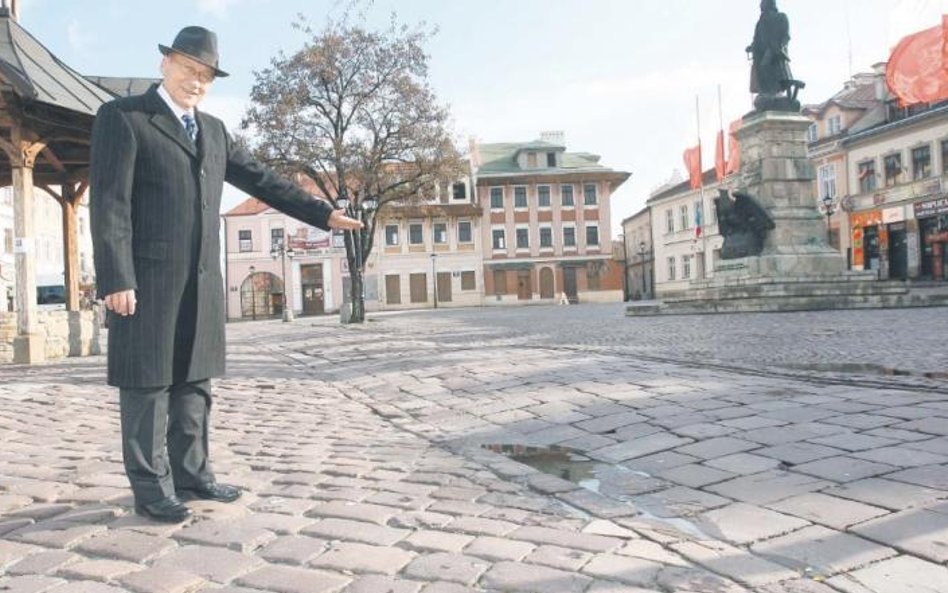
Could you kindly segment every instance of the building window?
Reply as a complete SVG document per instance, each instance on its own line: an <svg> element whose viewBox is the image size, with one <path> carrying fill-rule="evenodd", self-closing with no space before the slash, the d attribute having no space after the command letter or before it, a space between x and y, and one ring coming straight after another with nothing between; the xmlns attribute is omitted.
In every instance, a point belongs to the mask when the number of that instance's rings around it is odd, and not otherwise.
<svg viewBox="0 0 948 593"><path fill-rule="evenodd" d="M410 223L409 226L409 244L414 245L419 245L424 243L423 234L423 223Z"/></svg>
<svg viewBox="0 0 948 593"><path fill-rule="evenodd" d="M529 152L527 156L527 160L528 168L534 169L538 167L537 153L533 152Z"/></svg>
<svg viewBox="0 0 948 593"><path fill-rule="evenodd" d="M447 235L447 224L443 222L437 222L433 224L433 240L435 244L445 244L448 242Z"/></svg>
<svg viewBox="0 0 948 593"><path fill-rule="evenodd" d="M390 225L386 225L385 230L385 241L387 246L397 246L399 243L399 226L394 224Z"/></svg>
<svg viewBox="0 0 948 593"><path fill-rule="evenodd" d="M506 270L494 270L493 274L494 284L494 288L495 294L507 294Z"/></svg>
<svg viewBox="0 0 948 593"><path fill-rule="evenodd" d="M575 229L574 227L564 226L563 229L563 243L564 247L576 247L576 240Z"/></svg>
<svg viewBox="0 0 948 593"><path fill-rule="evenodd" d="M941 143L941 155L942 175L948 175L948 140L942 140Z"/></svg>
<svg viewBox="0 0 948 593"><path fill-rule="evenodd" d="M680 216L680 226L682 230L690 229L690 225L688 211L688 206L689 205L685 204L680 206L679 212Z"/></svg>
<svg viewBox="0 0 948 593"><path fill-rule="evenodd" d="M529 228L516 228L516 245L517 249L529 249Z"/></svg>
<svg viewBox="0 0 948 593"><path fill-rule="evenodd" d="M458 221L458 243L472 243L472 227L470 221Z"/></svg>
<svg viewBox="0 0 948 593"><path fill-rule="evenodd" d="M410 299L411 303L422 303L427 302L427 278L425 273L413 273L409 275L410 283Z"/></svg>
<svg viewBox="0 0 948 593"><path fill-rule="evenodd" d="M683 255L682 258L682 279L689 279L691 276L691 255Z"/></svg>
<svg viewBox="0 0 948 593"><path fill-rule="evenodd" d="M911 154L912 154L913 180L920 180L931 176L931 153L929 144L912 149Z"/></svg>
<svg viewBox="0 0 948 593"><path fill-rule="evenodd" d="M667 269L668 275L668 280L673 281L676 279L676 258L673 256L669 256L667 259L668 271Z"/></svg>
<svg viewBox="0 0 948 593"><path fill-rule="evenodd" d="M467 187L465 183L461 182L458 182L453 184L452 188L453 192L453 199L458 201L467 199Z"/></svg>
<svg viewBox="0 0 948 593"><path fill-rule="evenodd" d="M505 229L492 229L492 244L494 250L505 250Z"/></svg>
<svg viewBox="0 0 948 593"><path fill-rule="evenodd" d="M552 232L552 228L548 227L540 227L539 232L540 248L553 248Z"/></svg>
<svg viewBox="0 0 948 593"><path fill-rule="evenodd" d="M860 191L862 193L872 192L876 190L877 185L874 160L862 161L857 165L858 169L858 176Z"/></svg>
<svg viewBox="0 0 948 593"><path fill-rule="evenodd" d="M808 128L806 134L806 138L807 142L812 143L818 141L818 127L816 123L812 123Z"/></svg>
<svg viewBox="0 0 948 593"><path fill-rule="evenodd" d="M901 153L896 153L884 157L885 187L893 186L900 183L902 170L901 159Z"/></svg>
<svg viewBox="0 0 948 593"><path fill-rule="evenodd" d="M597 186L594 184L584 184L584 205L597 205Z"/></svg>
<svg viewBox="0 0 948 593"><path fill-rule="evenodd" d="M271 228L271 245L270 250L273 251L277 250L283 245L284 239L284 230L281 228Z"/></svg>
<svg viewBox="0 0 948 593"><path fill-rule="evenodd" d="M491 209L504 209L503 188L501 187L491 187L490 190L490 203Z"/></svg>
<svg viewBox="0 0 948 593"><path fill-rule="evenodd" d="M469 291L476 290L476 277L474 271L461 271L461 290Z"/></svg>
<svg viewBox="0 0 948 593"><path fill-rule="evenodd" d="M556 168L556 153L552 152L546 152L547 168Z"/></svg>
<svg viewBox="0 0 948 593"><path fill-rule="evenodd" d="M599 242L598 225L586 225L586 244L589 246L598 246Z"/></svg>
<svg viewBox="0 0 948 593"><path fill-rule="evenodd" d="M572 185L563 185L560 187L561 199L561 205L570 207L574 206L573 187Z"/></svg>
<svg viewBox="0 0 948 593"><path fill-rule="evenodd" d="M239 230L238 234L239 252L249 252L253 251L252 238L252 234L251 230Z"/></svg>
<svg viewBox="0 0 948 593"><path fill-rule="evenodd" d="M514 188L514 207L517 209L523 209L527 208L527 198L526 187L522 186L518 186Z"/></svg>
<svg viewBox="0 0 948 593"><path fill-rule="evenodd" d="M674 217L673 210L670 208L666 210L666 233L670 234L674 232L675 228L674 225Z"/></svg>
<svg viewBox="0 0 948 593"><path fill-rule="evenodd" d="M13 229L6 228L8 229L4 229L4 249L5 253L9 254L13 253Z"/></svg>
<svg viewBox="0 0 948 593"><path fill-rule="evenodd" d="M401 304L400 281L400 276L396 274L396 275L385 275L386 301L387 304Z"/></svg>
<svg viewBox="0 0 948 593"><path fill-rule="evenodd" d="M836 135L840 133L842 128L841 125L841 118L838 114L827 119L827 135L832 136Z"/></svg>
<svg viewBox="0 0 948 593"><path fill-rule="evenodd" d="M538 198L538 207L543 208L548 208L551 206L550 191L550 186L537 186Z"/></svg>
<svg viewBox="0 0 948 593"><path fill-rule="evenodd" d="M834 198L836 195L836 168L834 164L821 165L818 170L819 186L820 190L819 194L821 199L827 197Z"/></svg>

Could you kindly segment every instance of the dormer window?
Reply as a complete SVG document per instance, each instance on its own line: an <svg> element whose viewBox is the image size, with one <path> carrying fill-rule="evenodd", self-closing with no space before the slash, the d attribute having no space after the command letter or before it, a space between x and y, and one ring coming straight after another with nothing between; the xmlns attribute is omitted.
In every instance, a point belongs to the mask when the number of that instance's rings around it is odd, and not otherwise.
<svg viewBox="0 0 948 593"><path fill-rule="evenodd" d="M549 168L554 168L557 166L556 161L556 152L546 152L546 162L547 160L546 166Z"/></svg>
<svg viewBox="0 0 948 593"><path fill-rule="evenodd" d="M533 152L529 152L527 155L527 164L528 168L534 169L538 167L537 153Z"/></svg>
<svg viewBox="0 0 948 593"><path fill-rule="evenodd" d="M840 133L842 129L841 122L841 117L838 115L830 117L827 121L827 135L832 136L836 135Z"/></svg>

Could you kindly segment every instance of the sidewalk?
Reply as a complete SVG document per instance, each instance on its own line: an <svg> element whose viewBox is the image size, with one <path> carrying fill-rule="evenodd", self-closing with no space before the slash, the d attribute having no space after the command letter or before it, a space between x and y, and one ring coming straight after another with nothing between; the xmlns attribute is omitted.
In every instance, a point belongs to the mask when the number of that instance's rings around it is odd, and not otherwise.
<svg viewBox="0 0 948 593"><path fill-rule="evenodd" d="M349 328L318 322L232 324L230 376L217 382L212 445L217 476L248 489L236 504L190 503L198 516L182 526L155 525L134 516L121 464L115 391L105 387L101 357L35 368L0 368L0 592L143 593L281 593L646 592L883 593L948 592L948 396L937 391L854 386L758 376L637 359L579 344L543 343L507 334L485 310L463 313L393 316ZM595 489L518 463L494 451L528 452L530 447L567 449L597 465Z"/></svg>

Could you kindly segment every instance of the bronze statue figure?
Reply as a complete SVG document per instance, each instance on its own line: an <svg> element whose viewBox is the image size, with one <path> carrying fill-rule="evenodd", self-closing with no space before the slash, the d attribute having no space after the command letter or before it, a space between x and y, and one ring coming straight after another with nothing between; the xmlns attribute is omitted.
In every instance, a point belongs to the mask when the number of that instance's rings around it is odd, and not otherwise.
<svg viewBox="0 0 948 593"><path fill-rule="evenodd" d="M757 93L755 100L755 109L760 110L800 111L800 105L796 98L799 89L805 86L803 82L794 79L791 73L787 48L789 41L789 24L786 15L777 9L776 0L761 0L760 6L761 14L756 25L752 43L745 50L752 58L750 89L752 93Z"/></svg>
<svg viewBox="0 0 948 593"><path fill-rule="evenodd" d="M720 253L721 260L733 259L760 254L768 231L775 229L773 220L765 209L759 205L753 196L739 191L733 193L734 199L731 198L727 189L719 189L719 196L714 200L719 232L725 238Z"/></svg>

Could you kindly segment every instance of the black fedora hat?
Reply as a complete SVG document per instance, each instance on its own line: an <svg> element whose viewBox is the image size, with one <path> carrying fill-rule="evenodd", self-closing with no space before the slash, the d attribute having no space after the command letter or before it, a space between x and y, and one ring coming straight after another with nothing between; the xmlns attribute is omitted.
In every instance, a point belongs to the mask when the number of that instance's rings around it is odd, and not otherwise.
<svg viewBox="0 0 948 593"><path fill-rule="evenodd" d="M159 43L158 47L162 54L167 55L172 52L180 53L213 69L216 77L225 77L230 75L218 68L219 60L217 46L217 38L215 33L199 26L189 26L184 28L177 34L170 48Z"/></svg>

